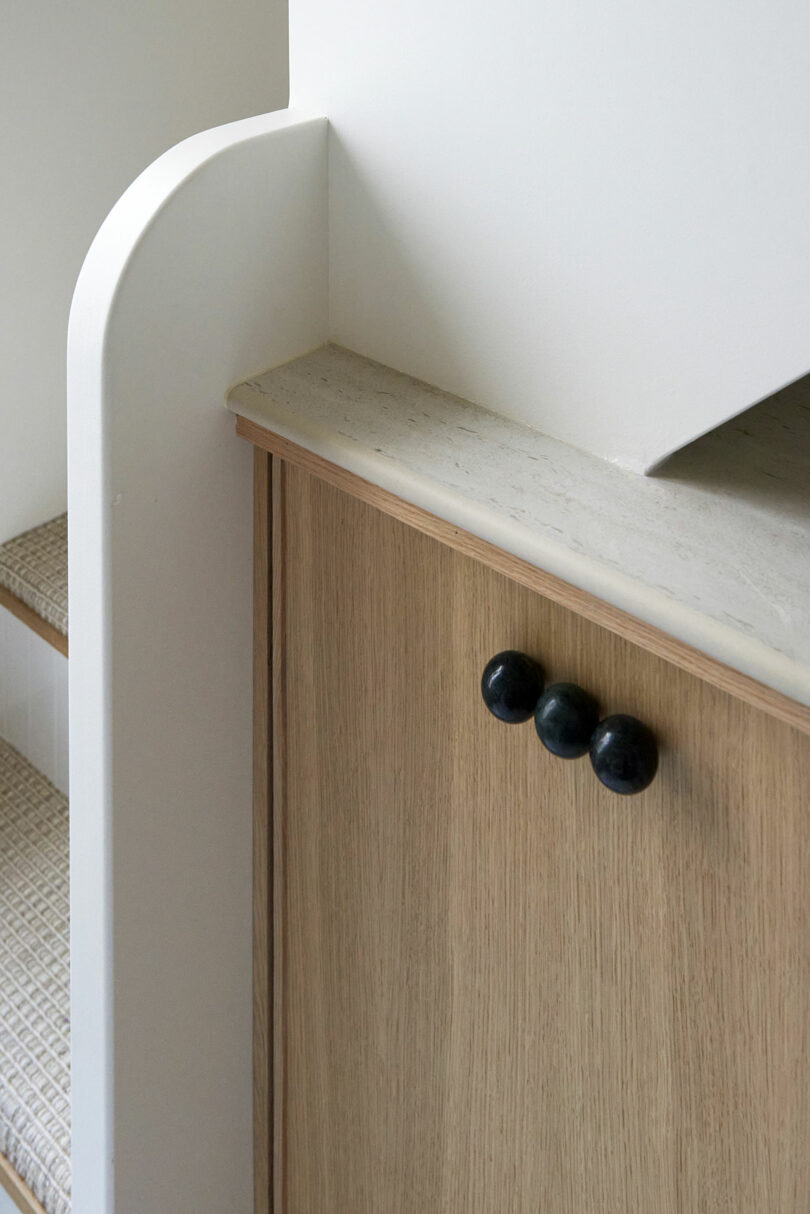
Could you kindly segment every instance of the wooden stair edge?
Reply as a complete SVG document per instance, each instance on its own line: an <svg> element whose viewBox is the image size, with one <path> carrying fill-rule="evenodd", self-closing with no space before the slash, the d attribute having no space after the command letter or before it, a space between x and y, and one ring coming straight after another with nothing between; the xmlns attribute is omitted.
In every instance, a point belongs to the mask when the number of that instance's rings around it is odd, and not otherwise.
<svg viewBox="0 0 810 1214"><path fill-rule="evenodd" d="M4 607L64 656L68 658L68 638L42 617L31 607L6 587L0 584L0 606Z"/></svg>
<svg viewBox="0 0 810 1214"><path fill-rule="evenodd" d="M4 1155L0 1154L0 1185L14 1202L22 1214L47 1214L45 1209L38 1200L28 1186L16 1172Z"/></svg>

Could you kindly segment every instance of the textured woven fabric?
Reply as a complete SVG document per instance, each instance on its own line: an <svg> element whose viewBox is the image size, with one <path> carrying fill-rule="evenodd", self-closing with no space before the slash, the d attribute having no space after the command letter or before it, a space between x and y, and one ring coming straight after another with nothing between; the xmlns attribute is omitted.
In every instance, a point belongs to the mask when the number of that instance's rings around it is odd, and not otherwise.
<svg viewBox="0 0 810 1214"><path fill-rule="evenodd" d="M65 514L11 539L0 547L0 583L66 637L68 630L67 575L67 515Z"/></svg>
<svg viewBox="0 0 810 1214"><path fill-rule="evenodd" d="M50 1214L70 1214L70 1116L68 802L24 757L0 739L0 1151Z"/></svg>

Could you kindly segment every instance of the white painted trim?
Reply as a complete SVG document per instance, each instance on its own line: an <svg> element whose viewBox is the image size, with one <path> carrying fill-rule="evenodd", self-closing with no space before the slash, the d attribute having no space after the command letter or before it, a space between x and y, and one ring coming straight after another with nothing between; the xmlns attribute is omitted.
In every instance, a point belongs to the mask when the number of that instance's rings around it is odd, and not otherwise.
<svg viewBox="0 0 810 1214"><path fill-rule="evenodd" d="M70 580L71 858L74 1208L84 1214L247 1213L251 1208L251 961L250 957L251 697L251 455L236 437L223 400L231 384L324 342L328 330L327 123L286 111L203 132L162 156L128 189L103 225L82 268L71 311L68 359Z"/></svg>

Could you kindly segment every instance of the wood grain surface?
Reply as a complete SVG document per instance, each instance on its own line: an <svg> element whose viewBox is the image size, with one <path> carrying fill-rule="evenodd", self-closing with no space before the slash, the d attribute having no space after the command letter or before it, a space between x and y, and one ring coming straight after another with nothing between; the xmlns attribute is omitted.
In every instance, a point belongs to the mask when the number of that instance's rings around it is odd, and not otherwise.
<svg viewBox="0 0 810 1214"><path fill-rule="evenodd" d="M254 444L309 472L451 547L473 557L499 572L627 639L644 649L810 734L810 708L747 676L655 627L545 571L447 522L243 417L236 417L236 432Z"/></svg>
<svg viewBox="0 0 810 1214"><path fill-rule="evenodd" d="M810 1207L810 737L464 553L290 465L273 482L274 645L284 649L284 665L274 662L275 1214L805 1214ZM550 680L574 680L596 695L604 712L633 712L655 729L662 763L653 786L636 798L619 798L598 784L587 759L567 763L545 752L531 726L505 726L487 714L478 691L481 670L492 653L514 646L540 659Z"/></svg>

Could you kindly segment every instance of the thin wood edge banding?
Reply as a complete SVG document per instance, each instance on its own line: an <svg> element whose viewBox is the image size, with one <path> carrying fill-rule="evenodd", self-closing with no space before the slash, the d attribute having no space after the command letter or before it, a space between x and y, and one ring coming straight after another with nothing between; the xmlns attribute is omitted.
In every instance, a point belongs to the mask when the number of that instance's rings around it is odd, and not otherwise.
<svg viewBox="0 0 810 1214"><path fill-rule="evenodd" d="M45 1210L25 1183L18 1175L4 1156L0 1154L0 1185L14 1202L23 1214L46 1214Z"/></svg>
<svg viewBox="0 0 810 1214"><path fill-rule="evenodd" d="M447 522L247 419L237 415L235 432L255 445L295 465L449 546L484 563L489 567L686 671L803 732L810 735L810 708L749 677L651 625Z"/></svg>
<svg viewBox="0 0 810 1214"><path fill-rule="evenodd" d="M272 811L272 769L270 743L272 737L270 601L270 512L271 456L257 447L254 452L254 564L253 781L253 1052L254 1214L270 1214L272 1174L271 1142L272 1138L273 1060L271 1013L272 1005Z"/></svg>
<svg viewBox="0 0 810 1214"><path fill-rule="evenodd" d="M287 1209L286 1178L286 1120L287 1098L285 1056L285 1034L284 971L286 959L284 867L286 851L285 818L286 788L286 663L285 659L286 613L285 561L286 557L285 466L282 460L274 456L271 462L271 545L269 596L270 605L272 738L269 819L272 825L273 874L272 885L272 1037L273 1045L272 1134L272 1211L280 1214Z"/></svg>
<svg viewBox="0 0 810 1214"><path fill-rule="evenodd" d="M0 606L4 607L64 656L68 658L68 638L41 617L30 607L5 587L0 586Z"/></svg>

